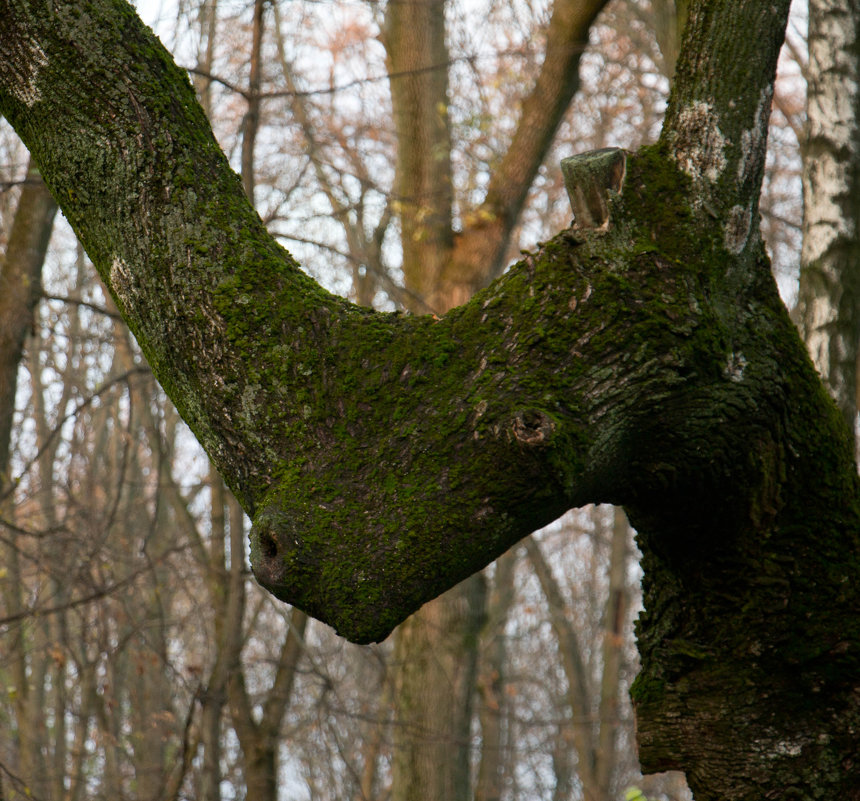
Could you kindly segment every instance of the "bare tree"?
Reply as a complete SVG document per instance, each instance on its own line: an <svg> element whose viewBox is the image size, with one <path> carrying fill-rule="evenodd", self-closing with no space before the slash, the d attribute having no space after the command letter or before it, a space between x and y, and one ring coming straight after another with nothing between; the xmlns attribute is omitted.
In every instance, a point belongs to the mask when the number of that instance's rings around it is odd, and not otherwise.
<svg viewBox="0 0 860 801"><path fill-rule="evenodd" d="M634 688L645 767L684 767L701 798L736 798L793 787L802 798L824 793L852 796L853 732L858 713L851 687L856 651L857 478L843 426L824 396L778 298L758 234L757 213L772 83L788 5L693 3L676 71L674 89L659 144L632 154L616 151L569 164L568 180L578 224L529 255L482 294L441 318L376 314L348 306L311 283L265 233L213 141L186 81L127 11L93 3L89 18L68 25L69 4L38 14L24 4L1 7L11 34L1 42L0 105L24 137L164 384L253 518L252 557L263 584L359 640L379 638L424 601L471 573L541 523L591 499L622 502L638 527L644 558L646 611L639 629L643 670ZM86 90L99 75L125 77L99 83L98 107ZM71 29L82 44L67 55Z"/></svg>

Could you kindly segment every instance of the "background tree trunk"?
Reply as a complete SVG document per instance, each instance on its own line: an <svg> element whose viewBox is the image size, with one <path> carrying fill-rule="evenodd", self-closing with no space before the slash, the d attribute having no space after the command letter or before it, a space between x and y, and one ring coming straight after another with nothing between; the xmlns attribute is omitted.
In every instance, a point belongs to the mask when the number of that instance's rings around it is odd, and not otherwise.
<svg viewBox="0 0 860 801"><path fill-rule="evenodd" d="M8 496L8 480L10 445L19 367L26 338L34 327L34 310L41 295L41 273L57 207L56 203L42 181L36 169L32 166L27 170L27 178L20 195L6 250L0 262L0 501Z"/></svg>
<svg viewBox="0 0 860 801"><path fill-rule="evenodd" d="M508 706L505 691L505 674L507 670L506 649L506 628L514 598L514 572L517 559L516 548L497 559L487 606L487 622L481 634L483 651L477 687L478 695L478 711L481 743L474 795L475 801L498 801L502 798L505 774L510 770L513 748L508 741L507 716Z"/></svg>
<svg viewBox="0 0 860 801"><path fill-rule="evenodd" d="M810 0L807 73L808 87L806 135L803 147L803 239L798 303L801 329L814 363L852 432L856 432L858 337L860 333L860 125L860 66L860 9L855 2Z"/></svg>
<svg viewBox="0 0 860 801"><path fill-rule="evenodd" d="M11 436L15 408L19 366L23 356L25 341L34 328L34 311L41 296L41 274L57 206L35 169L31 165L19 198L5 253L0 260L0 522L0 552L10 580L3 583L3 608L15 615L26 609L25 592L20 578L19 537L15 529L14 486L10 486ZM11 776L16 780L10 783L5 776L0 783L0 792L6 799L49 794L54 773L48 770L43 758L49 747L47 733L41 721L45 699L41 692L40 674L47 664L29 665L30 637L39 642L44 634L49 637L43 624L32 628L30 636L21 628L10 638L12 647L6 652L5 664L14 677L10 683L15 703L14 737L17 742L20 761Z"/></svg>

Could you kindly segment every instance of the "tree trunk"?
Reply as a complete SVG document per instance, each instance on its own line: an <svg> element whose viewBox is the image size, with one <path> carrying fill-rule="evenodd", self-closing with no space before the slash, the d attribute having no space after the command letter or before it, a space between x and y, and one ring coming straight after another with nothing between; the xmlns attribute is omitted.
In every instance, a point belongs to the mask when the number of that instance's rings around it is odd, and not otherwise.
<svg viewBox="0 0 860 801"><path fill-rule="evenodd" d="M391 3L387 5L383 37L388 59L393 112L398 145L393 192L395 205L401 224L402 268L405 286L423 300L421 312L429 308L440 313L447 308L437 296L442 271L449 258L453 242L452 223L453 190L451 172L451 144L448 117L448 52L445 40L445 0L428 0L421 3Z"/></svg>
<svg viewBox="0 0 860 801"><path fill-rule="evenodd" d="M465 305L441 318L375 314L330 296L310 281L267 235L214 142L188 82L126 5L116 0L92 0L83 16L75 3L0 0L0 109L19 131L138 337L155 372L253 518L252 559L261 583L360 641L378 639L422 603L471 574L530 531L570 508L596 499L626 506L643 550L645 611L638 627L643 669L634 687L642 763L647 770L683 768L698 801L756 799L792 792L796 798L858 798L856 740L860 717L856 680L860 663L860 488L845 422L826 395L778 296L756 223L771 93L789 2L701 0L692 4L660 144L622 158L623 183L607 190L605 225L562 232Z"/></svg>
<svg viewBox="0 0 860 801"><path fill-rule="evenodd" d="M598 710L599 732L597 745L596 782L601 793L607 798L611 798L612 782L618 766L618 735L620 727L620 699L624 649L626 640L624 628L630 604L630 594L628 574L631 536L627 520L622 509L616 507L613 511L608 574L608 595L604 614L601 673Z"/></svg>
<svg viewBox="0 0 860 801"><path fill-rule="evenodd" d="M482 576L475 576L431 602L399 627L395 642L395 719L392 774L392 801L425 801L438 798L465 801L471 797L470 764L470 740L478 638L483 621L485 602L485 584Z"/></svg>
<svg viewBox="0 0 860 801"><path fill-rule="evenodd" d="M249 81L247 93L248 107L243 119L242 129L241 171L245 192L253 206L255 197L255 161L254 154L257 134L259 127L261 108L260 92L261 88L262 50L266 4L265 0L254 0L254 7Z"/></svg>
<svg viewBox="0 0 860 801"><path fill-rule="evenodd" d="M34 328L34 312L41 294L41 273L57 206L38 174L31 164L19 198L5 253L0 260L0 520L16 522L14 488L10 481L11 441L19 369L26 339ZM5 798L25 798L29 793L38 796L49 792L51 776L44 761L50 746L43 721L45 696L42 678L46 667L44 663L32 666L32 647L46 647L40 637L48 637L49 622L43 621L29 627L15 627L14 632L5 636L4 660L9 670L10 697L15 703L14 739L18 768L12 774L13 781L1 786ZM8 575L3 584L3 603L7 615L25 611L27 602L20 572L18 532L1 524L0 553Z"/></svg>
<svg viewBox="0 0 860 801"><path fill-rule="evenodd" d="M34 326L34 311L41 294L41 273L57 207L56 203L39 176L38 172L32 165L27 171L27 180L21 191L5 254L0 262L0 500L7 495L11 434L14 413L18 371L25 340Z"/></svg>
<svg viewBox="0 0 860 801"><path fill-rule="evenodd" d="M518 549L512 549L497 559L487 611L488 622L481 636L484 646L478 683L480 735L481 744L474 796L475 801L501 801L506 765L509 761L508 724L506 717L507 701L505 693L506 649L506 634L505 629L514 595L514 575Z"/></svg>
<svg viewBox="0 0 860 801"><path fill-rule="evenodd" d="M673 76L689 11L689 0L652 0L652 7L655 24L655 33L660 50L663 57L662 71L670 80Z"/></svg>
<svg viewBox="0 0 860 801"><path fill-rule="evenodd" d="M808 59L807 72L808 89L806 136L803 146L803 235L799 296L801 328L815 366L837 403L851 431L855 431L857 412L857 366L860 325L860 123L860 7L850 1L812 0L809 4Z"/></svg>

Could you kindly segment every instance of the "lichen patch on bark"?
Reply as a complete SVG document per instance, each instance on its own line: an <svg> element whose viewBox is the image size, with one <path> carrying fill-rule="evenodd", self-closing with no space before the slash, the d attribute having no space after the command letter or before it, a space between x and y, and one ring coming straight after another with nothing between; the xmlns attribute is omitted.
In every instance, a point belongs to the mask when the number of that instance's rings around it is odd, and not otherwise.
<svg viewBox="0 0 860 801"><path fill-rule="evenodd" d="M719 115L714 107L708 103L697 101L680 112L673 140L674 157L679 167L697 183L704 178L713 183L717 181L727 164L725 153L727 142L718 125Z"/></svg>
<svg viewBox="0 0 860 801"><path fill-rule="evenodd" d="M727 251L734 255L738 255L743 251L747 244L752 226L752 210L749 206L743 207L735 204L730 210L724 226L724 243Z"/></svg>
<svg viewBox="0 0 860 801"><path fill-rule="evenodd" d="M39 74L48 63L47 55L37 41L31 37L10 35L4 29L4 44L0 53L0 82L13 94L15 98L30 108L41 98L38 83Z"/></svg>
<svg viewBox="0 0 860 801"><path fill-rule="evenodd" d="M125 306L129 305L129 302L132 291L133 278L130 270L125 262L120 257L116 256L112 260L110 272L110 284L118 300Z"/></svg>

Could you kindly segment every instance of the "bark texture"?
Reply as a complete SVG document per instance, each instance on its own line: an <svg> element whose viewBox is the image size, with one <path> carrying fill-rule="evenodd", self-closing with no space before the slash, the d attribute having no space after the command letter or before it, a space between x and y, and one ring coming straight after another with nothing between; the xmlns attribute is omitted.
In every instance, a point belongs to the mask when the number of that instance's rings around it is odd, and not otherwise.
<svg viewBox="0 0 860 801"><path fill-rule="evenodd" d="M80 3L1 0L0 107L24 139L170 395L254 520L251 560L262 584L358 641L378 640L406 615L569 507L603 500L626 506L644 554L646 610L638 626L643 668L634 689L644 769L683 768L698 799L858 798L856 735L860 722L860 507L860 489L844 421L824 391L778 296L758 231L757 210L773 78L789 3L715 0L692 4L661 143L627 156L623 189L608 194L609 225L562 232L469 302L440 318L371 313L324 293L267 235L216 145L187 81L126 5L116 0Z"/></svg>

